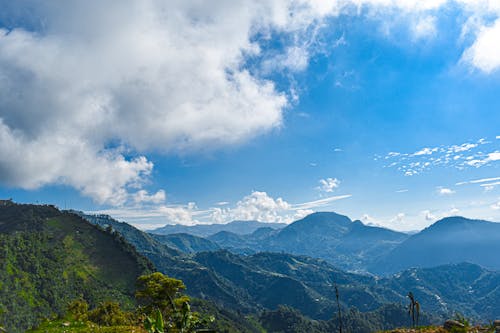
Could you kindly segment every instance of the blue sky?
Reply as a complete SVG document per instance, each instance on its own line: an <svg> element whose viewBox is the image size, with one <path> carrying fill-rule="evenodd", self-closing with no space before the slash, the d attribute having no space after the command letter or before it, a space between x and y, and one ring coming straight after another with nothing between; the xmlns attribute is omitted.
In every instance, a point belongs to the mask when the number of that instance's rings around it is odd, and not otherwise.
<svg viewBox="0 0 500 333"><path fill-rule="evenodd" d="M420 229L445 216L456 215L500 221L500 74L500 7L492 1L327 1L222 2L212 3L128 0L118 8L112 1L78 2L55 8L31 0L1 4L7 9L0 16L0 197L22 202L53 203L60 207L107 213L146 229L169 223L192 223L226 222L236 219L290 222L314 211L335 211L363 221L401 230Z"/></svg>

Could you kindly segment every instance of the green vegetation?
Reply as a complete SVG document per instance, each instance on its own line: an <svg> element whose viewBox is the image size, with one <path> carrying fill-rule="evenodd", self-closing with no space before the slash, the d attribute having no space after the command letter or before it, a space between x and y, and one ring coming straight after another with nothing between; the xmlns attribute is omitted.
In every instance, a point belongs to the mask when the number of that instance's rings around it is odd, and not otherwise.
<svg viewBox="0 0 500 333"><path fill-rule="evenodd" d="M0 216L0 321L9 332L18 332L38 324L41 318L64 314L67 303L74 299L84 297L92 307L106 300L118 301L126 308L134 307L135 302L133 295L136 277L154 268L147 260L136 253L134 249L117 234L110 234L93 226L75 215L63 213L50 206L18 205L13 204L8 206L2 206Z"/></svg>

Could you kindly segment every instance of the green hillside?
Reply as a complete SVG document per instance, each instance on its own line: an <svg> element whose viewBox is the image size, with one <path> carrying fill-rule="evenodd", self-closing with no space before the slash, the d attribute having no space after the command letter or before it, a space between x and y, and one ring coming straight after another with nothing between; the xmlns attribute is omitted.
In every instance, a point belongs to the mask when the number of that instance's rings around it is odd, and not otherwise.
<svg viewBox="0 0 500 333"><path fill-rule="evenodd" d="M0 207L0 326L4 326L9 332L20 332L39 323L41 318L62 314L71 300L82 297L92 306L106 300L118 301L124 308L131 308L135 302L133 296L136 278L154 268L148 260L136 253L135 249L127 243L117 234L111 234L91 224L74 214L61 212L52 206L22 205L2 200Z"/></svg>

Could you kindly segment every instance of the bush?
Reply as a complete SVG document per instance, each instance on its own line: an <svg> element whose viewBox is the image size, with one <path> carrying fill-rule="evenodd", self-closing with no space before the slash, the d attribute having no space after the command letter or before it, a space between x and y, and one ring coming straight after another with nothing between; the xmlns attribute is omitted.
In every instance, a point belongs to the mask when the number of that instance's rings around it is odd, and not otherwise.
<svg viewBox="0 0 500 333"><path fill-rule="evenodd" d="M121 310L119 304L115 302L107 301L99 304L97 308L96 308L89 313L88 319L93 322L100 325L106 326L110 326L129 325L131 322L131 315Z"/></svg>

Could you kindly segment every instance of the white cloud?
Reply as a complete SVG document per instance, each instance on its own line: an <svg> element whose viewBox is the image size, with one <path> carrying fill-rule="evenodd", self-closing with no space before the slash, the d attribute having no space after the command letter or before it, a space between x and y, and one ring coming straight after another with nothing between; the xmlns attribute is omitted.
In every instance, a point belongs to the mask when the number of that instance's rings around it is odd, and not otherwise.
<svg viewBox="0 0 500 333"><path fill-rule="evenodd" d="M422 215L423 215L426 221L436 221L438 218L429 210L424 210L423 212L422 210Z"/></svg>
<svg viewBox="0 0 500 333"><path fill-rule="evenodd" d="M417 20L416 24L412 25L412 31L415 38L418 39L434 37L437 33L436 22L436 17L429 15L427 16L421 17Z"/></svg>
<svg viewBox="0 0 500 333"><path fill-rule="evenodd" d="M194 225L200 222L193 218L195 212L197 208L195 203L190 203L186 206L179 206L173 207L165 206L161 206L156 210L166 219L167 223L172 224Z"/></svg>
<svg viewBox="0 0 500 333"><path fill-rule="evenodd" d="M320 186L317 187L318 190L323 192L330 193L340 186L340 180L339 180L336 178L325 178L327 179L323 179L319 180Z"/></svg>
<svg viewBox="0 0 500 333"><path fill-rule="evenodd" d="M473 180L469 181L459 182L454 185L457 185L474 184L489 182L491 182L495 181L500 180L500 177L492 177L490 178L486 178Z"/></svg>
<svg viewBox="0 0 500 333"><path fill-rule="evenodd" d="M406 215L403 213L399 213L394 217L390 220L391 225L393 223L402 224L404 221Z"/></svg>
<svg viewBox="0 0 500 333"><path fill-rule="evenodd" d="M293 46L288 48L284 54L280 54L263 62L263 70L266 72L271 72L277 70L289 70L297 72L302 71L306 69L309 63L309 59L310 55L306 47Z"/></svg>
<svg viewBox="0 0 500 333"><path fill-rule="evenodd" d="M500 46L498 42L500 39L500 19L497 19L493 25L489 26L482 26L475 41L471 47L464 52L463 60L470 63L477 68L487 73L490 73L497 69L500 65Z"/></svg>
<svg viewBox="0 0 500 333"><path fill-rule="evenodd" d="M459 214L460 212L459 208L453 207L446 213L445 212L445 216L455 216Z"/></svg>
<svg viewBox="0 0 500 333"><path fill-rule="evenodd" d="M492 183L488 183L480 184L480 186L484 188L484 190L488 192L489 191L491 191L495 189L495 187L500 185L500 182L494 182Z"/></svg>
<svg viewBox="0 0 500 333"><path fill-rule="evenodd" d="M413 156L427 155L431 155L432 153L437 151L439 149L437 148L430 148L426 147L414 153Z"/></svg>
<svg viewBox="0 0 500 333"><path fill-rule="evenodd" d="M134 195L133 199L136 204L147 203L151 203L156 204L163 203L166 199L166 194L164 190L160 190L155 193L150 195L147 191L143 190L138 190Z"/></svg>
<svg viewBox="0 0 500 333"><path fill-rule="evenodd" d="M488 154L479 158L471 159L465 163L469 165L478 168L491 162L500 161L500 152L496 151L494 152L488 153Z"/></svg>
<svg viewBox="0 0 500 333"><path fill-rule="evenodd" d="M149 0L66 2L57 6L46 3L26 0L3 8L1 16L14 24L11 30L0 30L0 156L1 182L14 186L29 189L55 183L73 186L100 203L119 204L129 195L129 184L143 182L153 166L146 158L128 159L121 150L109 150L109 144L115 142L128 149L127 156L139 152L174 152L238 144L262 133L281 126L283 111L288 102L284 94L276 90L273 83L254 76L243 66L246 54L259 54L259 44L250 39L254 33L275 30L297 34L335 10L333 6L303 0L298 3L257 1L238 1L213 4L189 1L173 1L161 2ZM307 50L289 48L287 66L299 69L307 65Z"/></svg>
<svg viewBox="0 0 500 333"><path fill-rule="evenodd" d="M313 212L311 210L303 209L294 209L293 206L281 198L274 199L265 192L254 191L250 195L246 196L241 200L237 202L235 207L229 208L212 208L210 218L213 222L220 223L226 223L235 220L255 220L263 222L281 222L288 223L300 218Z"/></svg>
<svg viewBox="0 0 500 333"><path fill-rule="evenodd" d="M443 187L438 187L436 191L437 191L438 194L443 196L450 195L455 193L455 191L451 189Z"/></svg>
<svg viewBox="0 0 500 333"><path fill-rule="evenodd" d="M407 189L399 189L401 190L397 190L394 192L399 193L404 193L410 191Z"/></svg>
<svg viewBox="0 0 500 333"><path fill-rule="evenodd" d="M321 199L303 203L301 203L293 205L293 208L297 210L309 210L315 208L323 207L328 205L336 201L349 198L353 196L349 194L347 195L342 195L329 197Z"/></svg>
<svg viewBox="0 0 500 333"><path fill-rule="evenodd" d="M435 147L426 147L412 153L390 152L382 157L375 156L375 160L382 160L386 163L383 168L394 168L401 172L406 176L412 176L417 175L436 167L452 167L461 170L472 167L479 168L500 161L500 153L498 149L493 151L494 147L498 147L498 142L492 142L482 138L474 142L468 142L456 145L441 146Z"/></svg>
<svg viewBox="0 0 500 333"><path fill-rule="evenodd" d="M273 222L281 220L280 213L291 209L291 205L281 198L274 199L265 192L254 191L249 195L245 197L236 204L236 208L231 210L231 214L235 220L253 220Z"/></svg>
<svg viewBox="0 0 500 333"><path fill-rule="evenodd" d="M491 209L496 210L500 210L500 199L498 202L494 203L490 206Z"/></svg>

